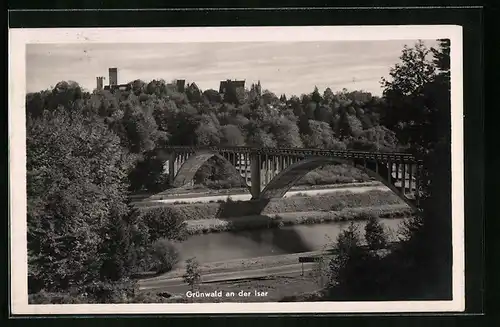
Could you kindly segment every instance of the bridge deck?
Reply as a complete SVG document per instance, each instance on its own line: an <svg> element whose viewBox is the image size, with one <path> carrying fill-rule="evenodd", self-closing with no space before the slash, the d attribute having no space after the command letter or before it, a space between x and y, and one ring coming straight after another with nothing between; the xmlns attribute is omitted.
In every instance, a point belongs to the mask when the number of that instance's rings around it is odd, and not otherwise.
<svg viewBox="0 0 500 327"><path fill-rule="evenodd" d="M240 147L207 147L185 146L169 146L164 148L166 150L170 150L179 152L190 153L205 151L212 151L222 153L230 152L233 153L248 153L266 155L271 155L308 156L312 155L323 156L336 156L346 158L375 159L395 161L416 162L420 161L413 154L402 152L379 152L365 151L343 150L318 149L304 148L280 148L250 147L246 146Z"/></svg>

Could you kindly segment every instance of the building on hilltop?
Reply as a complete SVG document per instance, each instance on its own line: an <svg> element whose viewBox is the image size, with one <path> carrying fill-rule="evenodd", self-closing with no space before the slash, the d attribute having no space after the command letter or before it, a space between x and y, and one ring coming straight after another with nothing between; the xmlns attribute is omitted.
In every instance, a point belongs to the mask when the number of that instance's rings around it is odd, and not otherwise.
<svg viewBox="0 0 500 327"><path fill-rule="evenodd" d="M230 90L230 88L238 89L240 88L244 89L245 85L245 80L236 80L232 81L228 79L229 80L224 81L221 81L220 84L219 92L220 94L224 94Z"/></svg>
<svg viewBox="0 0 500 327"><path fill-rule="evenodd" d="M224 101L230 103L236 103L234 104L242 103L244 97L245 89L245 80L241 81L236 80L232 81L228 79L228 80L220 82L219 93Z"/></svg>
<svg viewBox="0 0 500 327"><path fill-rule="evenodd" d="M102 90L104 85L104 81L103 83L104 77L100 76L98 77L96 77L97 83L97 90Z"/></svg>
<svg viewBox="0 0 500 327"><path fill-rule="evenodd" d="M185 91L185 80L183 79L181 79L176 81L176 86L177 92L182 93L186 92Z"/></svg>
<svg viewBox="0 0 500 327"><path fill-rule="evenodd" d="M109 85L112 86L117 86L118 84L118 72L117 68L109 68Z"/></svg>
<svg viewBox="0 0 500 327"><path fill-rule="evenodd" d="M118 84L118 69L116 68L109 68L109 84L105 86L104 85L104 90L108 90L112 91L117 89L122 90L130 90L131 86L128 84ZM104 77L97 77L97 89L100 90L102 89L103 81Z"/></svg>
<svg viewBox="0 0 500 327"><path fill-rule="evenodd" d="M132 89L132 84L134 83L120 84L118 82L118 68L109 68L109 84L103 87L104 82L102 81L106 78L100 76L96 77L97 83L97 90L102 90L102 89L111 91L118 90L124 91L128 91ZM186 88L186 83L184 79L175 80L173 84L167 84L167 87L170 87L180 93L184 93Z"/></svg>

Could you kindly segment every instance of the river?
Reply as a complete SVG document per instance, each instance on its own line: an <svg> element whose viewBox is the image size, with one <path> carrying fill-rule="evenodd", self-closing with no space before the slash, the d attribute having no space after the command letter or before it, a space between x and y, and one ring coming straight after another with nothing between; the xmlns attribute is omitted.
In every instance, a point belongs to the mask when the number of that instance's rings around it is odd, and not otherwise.
<svg viewBox="0 0 500 327"><path fill-rule="evenodd" d="M285 254L322 250L325 246L334 242L339 234L348 226L349 222L335 222L311 225L295 225L276 228L246 231L213 233L196 235L192 236L185 241L179 244L181 262L195 256L200 263L206 263L219 261ZM380 219L381 223L389 230L392 239L397 238L397 231L403 218L395 219ZM365 222L357 222L361 234L363 237Z"/></svg>

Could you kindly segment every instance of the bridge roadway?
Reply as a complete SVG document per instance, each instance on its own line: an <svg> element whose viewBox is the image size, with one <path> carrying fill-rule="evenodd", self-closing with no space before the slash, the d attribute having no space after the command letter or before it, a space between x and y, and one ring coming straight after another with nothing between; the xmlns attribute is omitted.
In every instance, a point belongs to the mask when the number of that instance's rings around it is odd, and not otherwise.
<svg viewBox="0 0 500 327"><path fill-rule="evenodd" d="M181 153L194 153L202 151L211 151L221 153L232 153L268 155L299 156L325 156L352 159L365 159L380 160L404 163L415 163L421 161L412 154L404 152L384 152L345 150L320 149L308 148L282 148L260 147L236 146L213 146L207 147L185 146L167 146L162 149L168 152L171 151Z"/></svg>

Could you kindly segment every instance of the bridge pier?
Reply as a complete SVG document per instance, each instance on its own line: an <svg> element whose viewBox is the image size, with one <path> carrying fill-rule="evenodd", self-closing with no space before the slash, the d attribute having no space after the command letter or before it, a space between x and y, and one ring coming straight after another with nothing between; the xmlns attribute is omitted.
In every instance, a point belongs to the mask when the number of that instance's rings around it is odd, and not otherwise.
<svg viewBox="0 0 500 327"><path fill-rule="evenodd" d="M261 165L260 154L251 154L250 157L250 162L251 184L251 192L252 198L257 199L260 197L261 189Z"/></svg>
<svg viewBox="0 0 500 327"><path fill-rule="evenodd" d="M175 164L176 156L175 152L171 152L168 161L168 173L169 181L170 185L172 185L175 177Z"/></svg>
<svg viewBox="0 0 500 327"><path fill-rule="evenodd" d="M404 197L406 190L406 163L403 163L402 166L402 172L401 187L401 191Z"/></svg>

